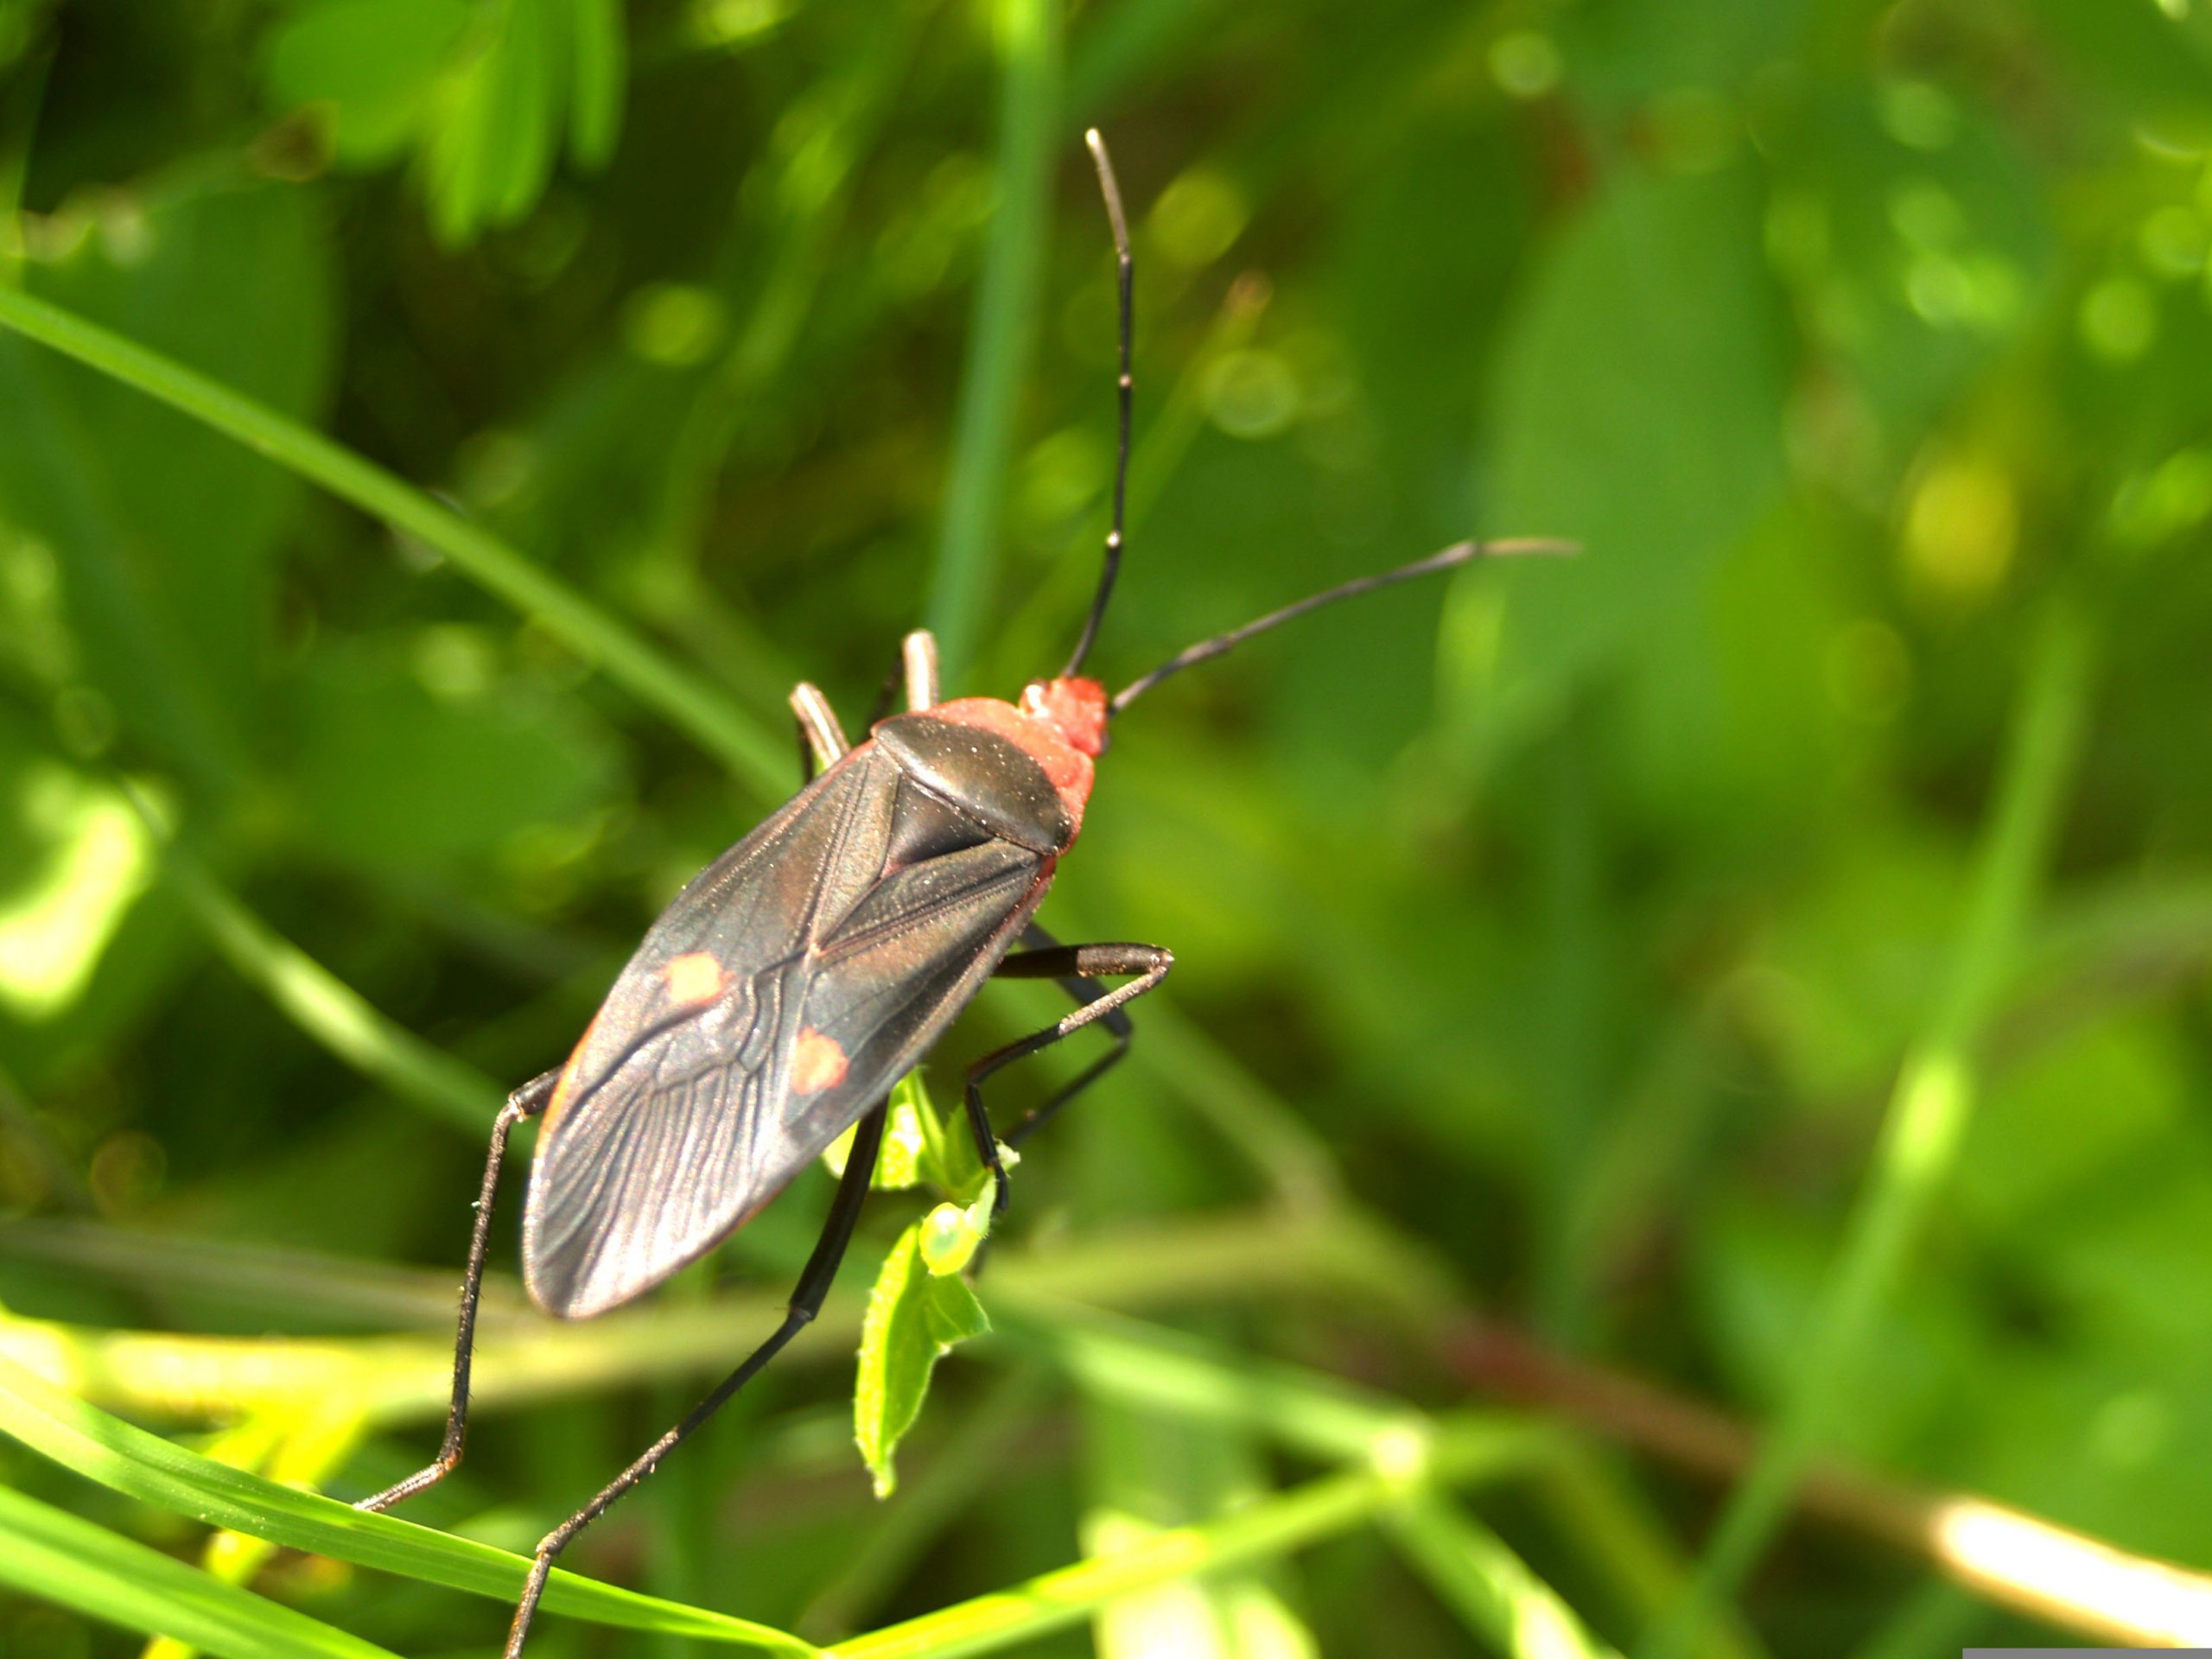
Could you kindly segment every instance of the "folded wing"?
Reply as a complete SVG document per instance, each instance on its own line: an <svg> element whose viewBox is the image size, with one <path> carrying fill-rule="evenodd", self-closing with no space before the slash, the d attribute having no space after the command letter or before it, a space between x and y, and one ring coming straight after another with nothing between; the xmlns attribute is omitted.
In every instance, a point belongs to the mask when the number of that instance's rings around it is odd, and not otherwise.
<svg viewBox="0 0 2212 1659"><path fill-rule="evenodd" d="M540 1306L563 1317L586 1317L627 1301L707 1251L772 1197L912 1066L1002 956L1049 885L1052 861L957 823L872 745L861 745L692 881L639 946L563 1075L541 1135L523 1230L524 1282Z"/></svg>

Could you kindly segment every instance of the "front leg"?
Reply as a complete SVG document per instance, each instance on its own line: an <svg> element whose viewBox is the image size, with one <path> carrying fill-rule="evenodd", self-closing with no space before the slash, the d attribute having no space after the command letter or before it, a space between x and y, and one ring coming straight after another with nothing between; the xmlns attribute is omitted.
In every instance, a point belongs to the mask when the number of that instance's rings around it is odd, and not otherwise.
<svg viewBox="0 0 2212 1659"><path fill-rule="evenodd" d="M828 697L812 683L800 682L788 699L796 718L802 785L839 759L851 747ZM900 669L886 681L884 690L868 721L871 728L887 713L891 695L902 677L909 712L922 712L936 706L939 697L938 652L933 637L927 630L914 630L902 642Z"/></svg>
<svg viewBox="0 0 2212 1659"><path fill-rule="evenodd" d="M967 1069L964 1095L967 1116L978 1154L995 1182L994 1224L1005 1213L1009 1192L1007 1177L982 1096L981 1083L1001 1067L1050 1046L1093 1022L1105 1021L1125 1047L1128 1034L1128 1020L1119 1010L1160 983L1174 964L1172 952L1160 946L1125 943L1048 947L1017 952L1003 959L994 971L997 976L1058 979L1065 982L1083 1004L1054 1025L984 1055ZM1093 1066L1032 1117L1016 1135L1024 1135L1050 1116L1120 1057L1118 1049ZM1133 976L1128 983L1092 995L1090 982L1100 977Z"/></svg>
<svg viewBox="0 0 2212 1659"><path fill-rule="evenodd" d="M801 682L792 689L789 700L797 724L802 785L842 756L850 747L832 705L820 689L809 682Z"/></svg>
<svg viewBox="0 0 2212 1659"><path fill-rule="evenodd" d="M928 630L916 630L907 633L902 643L901 657L908 712L925 712L936 707L940 700L940 674L938 646L933 635Z"/></svg>
<svg viewBox="0 0 2212 1659"><path fill-rule="evenodd" d="M1006 1144L1017 1148L1124 1058L1135 1035L1133 1019L1122 1007L1116 1007L1098 1016L1096 1021L1113 1039L1109 1050L1043 1103L1031 1109L1001 1137ZM1097 1002L1109 995L1109 988L1096 978L1071 976L1059 979L1061 988L1080 1007ZM1060 950L1061 942L1033 921L1024 929L1022 943L1033 951Z"/></svg>

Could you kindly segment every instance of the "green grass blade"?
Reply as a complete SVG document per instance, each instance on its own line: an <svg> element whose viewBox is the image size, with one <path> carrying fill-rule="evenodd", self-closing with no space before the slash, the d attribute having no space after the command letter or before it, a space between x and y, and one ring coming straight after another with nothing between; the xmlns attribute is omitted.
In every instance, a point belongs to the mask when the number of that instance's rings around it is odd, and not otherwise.
<svg viewBox="0 0 2212 1659"><path fill-rule="evenodd" d="M1000 0L995 9L1003 57L997 200L975 303L963 376L942 526L925 614L938 639L947 683L959 684L972 663L995 563L995 542L1020 394L1035 334L1044 271L1054 162L1061 145L1058 114L1062 50L1060 10L1055 0Z"/></svg>
<svg viewBox="0 0 2212 1659"><path fill-rule="evenodd" d="M473 1134L486 1134L505 1095L496 1082L416 1036L383 1014L344 982L274 930L224 887L203 865L176 842L137 791L125 788L162 848L162 873L223 958L303 1032L370 1080Z"/></svg>
<svg viewBox="0 0 2212 1659"><path fill-rule="evenodd" d="M530 1562L513 1554L287 1487L207 1459L75 1400L19 1367L0 1363L0 1431L86 1478L134 1498L214 1525L365 1567L500 1599L512 1599L521 1589ZM546 1610L610 1624L713 1639L779 1654L807 1655L815 1649L795 1637L739 1618L652 1598L556 1570L543 1599Z"/></svg>
<svg viewBox="0 0 2212 1659"><path fill-rule="evenodd" d="M112 332L17 289L0 286L0 324L191 416L444 555L463 574L541 625L714 754L766 798L780 799L790 791L789 741L766 730L706 682L668 659L642 638L499 539L367 461L253 400Z"/></svg>
<svg viewBox="0 0 2212 1659"><path fill-rule="evenodd" d="M620 0L569 0L573 11L571 151L581 167L596 170L611 156L620 134L627 79L627 45Z"/></svg>
<svg viewBox="0 0 2212 1659"><path fill-rule="evenodd" d="M1927 1032L1904 1061L1885 1116L1872 1171L1812 1319L1803 1358L1774 1426L1724 1511L1688 1592L1641 1646L1638 1659L1680 1659L1700 1634L1710 1611L1734 1596L1782 1522L1806 1465L1816 1452L1872 1332L1948 1179L1975 1105L1979 1081L1973 1046L2016 955L2079 747L2088 699L2088 654L2085 636L2063 619L2041 636L2020 694L1991 823L1973 881L1948 976Z"/></svg>
<svg viewBox="0 0 2212 1659"><path fill-rule="evenodd" d="M1384 1527L1414 1568L1474 1633L1514 1659L1618 1659L1613 1649L1593 1637L1573 1611L1490 1530L1473 1522L1449 1500L1424 1490L1383 1516Z"/></svg>
<svg viewBox="0 0 2212 1659"><path fill-rule="evenodd" d="M1209 1525L1164 1530L1137 1548L1096 1558L836 1644L826 1651L838 1659L951 1659L957 1656L1002 1650L1083 1620L1111 1601L1189 1576L1273 1558L1358 1526L1389 1501L1392 1486L1380 1476L1362 1472L1329 1477Z"/></svg>
<svg viewBox="0 0 2212 1659"><path fill-rule="evenodd" d="M0 1488L0 1585L133 1631L165 1637L230 1659L391 1659L387 1650L212 1576L149 1548L5 1488Z"/></svg>

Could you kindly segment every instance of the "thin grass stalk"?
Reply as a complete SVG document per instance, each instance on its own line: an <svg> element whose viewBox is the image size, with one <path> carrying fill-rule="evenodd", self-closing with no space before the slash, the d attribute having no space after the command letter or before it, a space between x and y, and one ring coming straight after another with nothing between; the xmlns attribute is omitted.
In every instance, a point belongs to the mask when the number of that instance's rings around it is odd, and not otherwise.
<svg viewBox="0 0 2212 1659"><path fill-rule="evenodd" d="M1974 1045L2007 975L2016 965L2024 927L2073 773L2088 698L2088 643L2070 618L2056 617L2038 638L2020 691L1991 817L1949 969L1928 1028L1904 1064L1886 1113L1869 1178L1848 1221L1844 1243L1815 1307L1791 1388L1758 1455L1720 1517L1688 1592L1639 1647L1638 1659L1683 1659L1716 1608L1733 1600L1785 1519L1809 1463L1827 1436L1905 1264L1943 1193L1976 1103L1980 1077Z"/></svg>

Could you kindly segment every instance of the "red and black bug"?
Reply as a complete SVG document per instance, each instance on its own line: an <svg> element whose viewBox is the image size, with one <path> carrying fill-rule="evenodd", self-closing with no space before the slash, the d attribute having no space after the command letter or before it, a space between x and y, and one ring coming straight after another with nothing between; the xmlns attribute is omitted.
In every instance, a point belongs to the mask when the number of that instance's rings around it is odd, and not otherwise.
<svg viewBox="0 0 2212 1659"><path fill-rule="evenodd" d="M474 1321L499 1172L515 1123L543 1116L523 1221L523 1278L534 1301L556 1317L588 1318L637 1298L725 1239L855 1123L860 1126L828 1218L780 1325L726 1381L540 1544L506 1643L509 1659L519 1653L555 1557L760 1370L818 1311L851 1237L881 1142L888 1093L992 976L1058 979L1077 1005L1055 1025L982 1057L965 1072L965 1116L1003 1211L1007 1179L980 1089L992 1072L1097 1022L1115 1046L1006 1137L1015 1145L1115 1064L1133 1034L1124 1006L1160 983L1173 963L1167 949L1144 944L1058 944L1032 921L1078 833L1111 719L1164 678L1317 607L1489 556L1569 550L1552 541L1461 543L1414 563L1343 584L1189 648L1113 695L1082 673L1118 573L1130 429L1133 258L1117 188L1104 145L1088 133L1119 258L1119 451L1103 571L1074 652L1059 675L1029 683L1017 701L940 698L935 645L927 632L909 634L902 652L907 707L851 746L825 696L808 683L792 692L804 771L819 770L794 798L691 881L654 923L565 1065L516 1090L495 1121L462 1291L448 1427L435 1461L360 1506L381 1510L437 1483L462 1457Z"/></svg>

